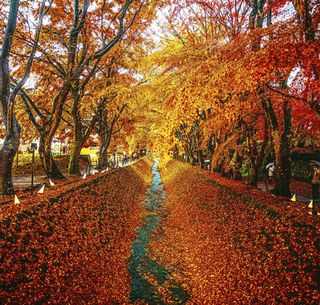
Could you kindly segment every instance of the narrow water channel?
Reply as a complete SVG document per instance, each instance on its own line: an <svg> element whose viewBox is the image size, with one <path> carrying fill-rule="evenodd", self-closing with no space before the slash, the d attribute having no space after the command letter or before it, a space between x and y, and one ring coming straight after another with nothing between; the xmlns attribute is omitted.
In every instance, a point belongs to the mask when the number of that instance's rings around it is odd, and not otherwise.
<svg viewBox="0 0 320 305"><path fill-rule="evenodd" d="M128 264L128 268L131 275L131 286L130 301L133 302L137 300L143 301L149 304L167 304L163 299L159 292L161 287L170 279L170 285L169 289L170 295L170 304L182 304L186 302L190 296L183 290L179 284L171 280L171 271L148 256L148 245L150 242L150 236L154 237L155 232L161 231L162 219L164 211L164 204L166 199L166 195L158 169L158 160L156 160L152 169L153 178L152 185L146 190L146 199L141 203L144 205L145 211L143 226L137 229L137 236L132 246L132 254ZM154 280L152 281L146 280L151 276Z"/></svg>

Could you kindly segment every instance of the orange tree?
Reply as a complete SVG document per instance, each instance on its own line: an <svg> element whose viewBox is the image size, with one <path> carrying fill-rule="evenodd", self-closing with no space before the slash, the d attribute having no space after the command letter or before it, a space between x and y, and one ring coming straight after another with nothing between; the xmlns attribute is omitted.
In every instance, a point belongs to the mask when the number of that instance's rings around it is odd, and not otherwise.
<svg viewBox="0 0 320 305"><path fill-rule="evenodd" d="M38 48L39 58L35 73L35 90L23 91L22 98L26 109L31 120L36 127L40 135L40 145L39 150L44 168L48 176L52 178L63 178L51 155L51 143L61 121L63 111L66 111L66 103L70 97L72 101L71 114L75 131L74 150L70 164L70 172L77 171L77 156L87 132L87 128L91 129L93 122L86 127L82 123L79 111L79 105L83 96L88 90L87 86L100 70L103 58L111 51L127 32L140 12L145 1L135 1L129 0L121 3L102 1L94 4L87 0L81 1L68 1L68 3L56 1L42 38L42 43ZM52 41L48 46L47 41ZM51 94L48 96L48 89Z"/></svg>
<svg viewBox="0 0 320 305"><path fill-rule="evenodd" d="M74 129L74 138L71 156L70 155L69 172L72 174L79 173L79 158L81 149L92 129L95 123L99 120L99 130L102 130L101 125L100 115L105 116L102 112L105 102L100 101L96 108L96 116L94 109L90 119L82 117L80 110L82 98L86 94L92 90L89 86L94 78L99 78L100 81L108 83L110 80L108 72L102 73L123 61L127 53L136 52L143 41L141 36L144 30L149 24L153 18L156 7L161 4L160 2L146 1L127 1L120 12L116 10L117 6L116 2L109 3L102 1L98 16L97 23L90 22L90 26L94 28L97 35L93 37L88 34L84 42L88 49L92 48L100 40L101 45L105 47L105 51L99 50L99 43L97 46L98 51L90 55L90 49L88 52L88 56L76 77L71 89L72 108L71 112ZM101 79L100 75L106 75L106 80ZM87 119L88 123L83 125L83 119ZM124 108L120 107L119 114L123 112ZM101 143L108 143L108 137ZM101 158L100 160L104 159L106 153L103 153Z"/></svg>
<svg viewBox="0 0 320 305"><path fill-rule="evenodd" d="M317 126L318 120L312 113L319 107L318 94L318 78L319 64L316 29L318 28L318 5L307 1L296 3L285 13L287 1L276 3L261 0L259 1L246 1L247 13L242 29L231 39L221 38L221 27L215 28L217 35L211 36L209 40L199 34L188 18L177 24L174 29L183 27L187 24L187 30L176 35L176 41L180 42L181 48L172 56L168 56L166 73L173 75L181 81L166 102L168 113L167 118L171 120L163 129L161 138L170 145L174 145L174 136L182 126L185 133L190 135L199 114L207 113L206 118L201 124L203 135L195 133L196 137L208 140L215 147L212 159L213 163L218 161L220 154L226 159L229 150L235 150L229 157L236 163L241 161L244 148L249 154L249 159L253 169L252 184L256 184L259 170L263 162L268 141L271 148L276 170L276 180L275 193L290 196L290 157L292 126L297 126L299 118L291 110L302 108L304 104L308 107L311 126ZM196 18L192 18L192 22L201 20L201 10L193 8L196 13ZM221 10L230 8L222 3ZM189 39L192 33L196 39ZM166 135L171 135L171 141ZM207 5L204 0L200 3Z"/></svg>
<svg viewBox="0 0 320 305"><path fill-rule="evenodd" d="M0 10L1 15L5 16L6 24L1 23L1 30L3 25L5 29L1 34L3 39L0 54L0 74L1 110L2 121L5 127L5 136L4 143L0 151L0 194L10 194L14 193L12 181L12 167L14 158L19 148L20 136L20 126L14 113L17 96L22 87L26 84L33 64L43 26L43 22L53 2L44 0L35 6L25 4L20 8L20 1L5 1ZM25 31L28 40L33 39L33 44L26 43L19 47L24 55L22 62L15 62L11 52L17 48L15 35L17 31ZM30 23L25 22L28 16L38 21L30 26ZM14 77L14 73L12 73L12 67L20 69L20 73ZM8 16L6 13L8 9Z"/></svg>

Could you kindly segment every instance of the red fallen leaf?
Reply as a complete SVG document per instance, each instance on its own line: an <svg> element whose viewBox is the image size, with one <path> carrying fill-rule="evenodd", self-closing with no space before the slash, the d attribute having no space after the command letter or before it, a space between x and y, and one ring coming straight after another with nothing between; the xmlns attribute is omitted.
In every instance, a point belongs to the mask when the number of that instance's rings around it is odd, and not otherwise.
<svg viewBox="0 0 320 305"><path fill-rule="evenodd" d="M273 197L263 193L249 191L237 182L230 182L218 176L213 176L222 186L209 183L207 173L176 161L168 164L166 171L162 171L167 197L166 207L167 211L163 226L164 233L149 246L154 259L174 270L173 276L191 295L190 303L205 304L209 302L213 304L230 304L277 303L290 304L297 302L312 304L319 298L314 278L319 260L318 252L313 241L319 239L319 232L316 225L317 221L308 217L304 209L297 206L288 211L281 203L275 202ZM235 190L245 195L246 201ZM228 189L224 185L233 187Z"/></svg>
<svg viewBox="0 0 320 305"><path fill-rule="evenodd" d="M82 187L83 181L60 187L65 194L51 203L48 197L32 204L23 206L24 212L19 214L13 206L6 206L9 216L0 222L0 236L1 254L4 262L1 266L5 285L0 287L0 296L4 296L4 304L9 303L29 304L38 302L75 303L95 304L99 302L106 305L112 301L122 304L129 303L130 278L127 268L127 262L130 256L132 243L135 237L135 230L139 225L141 210L140 203L143 199L146 186L145 178L151 180L150 165L147 161L141 161L132 167L121 169L112 174L91 180L87 186ZM47 194L53 197L59 195L58 189L53 192Z"/></svg>

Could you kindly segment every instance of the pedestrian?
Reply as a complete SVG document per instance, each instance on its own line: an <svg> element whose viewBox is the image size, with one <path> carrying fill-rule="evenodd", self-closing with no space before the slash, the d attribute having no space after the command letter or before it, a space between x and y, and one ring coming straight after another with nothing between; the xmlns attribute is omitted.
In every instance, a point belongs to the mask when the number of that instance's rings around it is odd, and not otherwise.
<svg viewBox="0 0 320 305"><path fill-rule="evenodd" d="M315 215L317 214L317 207L319 203L319 193L320 175L320 164L317 163L313 165L313 175L311 185L312 183L312 191L313 209L312 214Z"/></svg>
<svg viewBox="0 0 320 305"><path fill-rule="evenodd" d="M269 183L272 183L273 181L274 167L274 165L273 165L269 167L268 170L268 177Z"/></svg>

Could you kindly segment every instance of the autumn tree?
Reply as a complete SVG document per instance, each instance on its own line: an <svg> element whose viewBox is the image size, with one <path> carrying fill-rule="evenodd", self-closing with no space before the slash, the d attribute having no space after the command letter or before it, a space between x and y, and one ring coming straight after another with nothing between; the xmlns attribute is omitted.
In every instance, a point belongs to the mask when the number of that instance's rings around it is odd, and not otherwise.
<svg viewBox="0 0 320 305"><path fill-rule="evenodd" d="M9 13L7 19L7 23L4 34L1 48L0 63L0 86L1 98L2 120L5 126L6 133L3 146L0 151L0 194L12 194L14 191L12 181L12 167L14 158L18 150L20 141L20 126L15 115L15 107L17 96L22 87L24 86L28 79L37 49L43 25L43 21L49 10L53 2L43 0L39 5L39 12L33 12L34 8L28 6L23 9L20 8L20 1L10 1L4 9L9 8ZM11 54L17 28L17 23L23 18L17 18L20 11L22 15L26 11L34 17L38 17L37 25L30 31L30 38L33 39L33 43L30 47L27 43L26 48L27 59L22 63L15 63L21 70L21 77L12 83L12 74L11 70L13 65L11 58ZM19 24L20 30L24 28L25 24Z"/></svg>
<svg viewBox="0 0 320 305"><path fill-rule="evenodd" d="M89 1L83 0L82 6L79 1L75 1L70 5L66 7L64 3L56 2L54 7L50 13L50 21L43 32L42 43L37 47L37 51L42 55L39 58L36 72L35 87L31 92L24 90L21 96L30 119L39 132L40 137L39 152L44 169L49 178L64 178L53 158L51 152L51 143L57 129L61 121L62 111L69 94L78 63L77 60L79 36L85 25L89 6ZM42 92L38 90L40 84L49 85L49 89L53 97L47 95L48 88L42 88ZM46 39L50 39L52 42L50 50L46 44ZM27 38L22 33L19 33L22 41ZM48 101L44 107L43 100ZM53 82L51 78L56 79ZM65 30L69 28L69 32Z"/></svg>
<svg viewBox="0 0 320 305"><path fill-rule="evenodd" d="M262 65L265 69L263 79L266 81L257 85L257 91L271 131L270 136L273 150L276 173L275 177L276 181L274 192L281 195L290 196L290 185L291 163L289 158L290 154L292 126L292 114L293 96L287 93L301 91L301 84L297 86L291 85L293 77L292 72L300 65L305 72L312 70L311 74L306 77L310 80L317 77L316 59L312 53L316 53L316 45L308 42L315 38L312 22L311 5L310 1L294 2L297 12L298 26L295 20L287 20L286 26L280 27L271 26L271 16L274 10L281 9L280 3L273 7L270 3L268 18L267 22L269 33L265 33L265 38L267 34L270 40L266 45L262 45L262 34L260 29L264 25L260 22L252 23L253 36L258 34L259 40L255 40L255 48L259 58L257 61L257 69L261 69L261 62L264 61ZM252 11L251 15L255 20L259 20L260 16L265 16L262 0L257 10L255 5L252 6ZM314 103L314 90L309 83L307 92L312 96L309 102ZM301 33L299 23L303 23L303 35L297 38L296 33ZM311 55L308 59L303 55L307 53ZM278 110L280 106L282 110L281 114ZM253 53L251 60L256 57ZM304 48L303 54L299 51ZM313 12L317 10L315 5ZM303 41L308 41L307 45Z"/></svg>
<svg viewBox="0 0 320 305"><path fill-rule="evenodd" d="M256 0L234 2L226 1L188 1L174 2L176 6L168 27L169 34L164 40L168 45L174 40L179 47L168 53L162 62L164 66L160 74L160 79L164 79L163 74L170 75L176 85L174 90L164 103L168 112L166 118L172 122L165 124L160 137L160 143L167 143L167 151L180 148L173 135L178 135L179 140L183 142L181 127L185 135L192 135L192 126L196 122L198 113L204 112L209 114L199 127L201 131L200 148L207 144L212 156L212 166L224 164L228 167L235 162L239 164L234 167L241 167L242 158L247 154L252 169L251 184L256 186L261 166L265 163L267 146L271 147L276 169L276 184L274 193L290 196L290 152L292 145L291 137L293 124L297 119L292 110L305 102L316 111L318 102L318 89L317 75L319 60L317 56L316 36L311 33L317 29L317 3L298 1L292 7L288 1L276 1ZM214 22L210 23L210 35L201 29L208 29L208 22L204 22L208 16L214 16ZM236 26L235 19L239 18L241 14L241 26ZM294 15L294 7L298 9ZM313 118L312 125L317 121Z"/></svg>
<svg viewBox="0 0 320 305"><path fill-rule="evenodd" d="M46 27L45 36L43 36L43 44L38 47L38 51L41 56L38 61L36 76L36 90L29 92L24 91L22 96L27 112L40 134L40 143L39 152L47 175L52 178L62 178L63 176L56 165L51 154L51 142L58 127L68 98L72 99L72 107L71 114L74 122L75 134L74 149L70 163L70 172L77 171L77 160L82 145L94 122L90 123L87 127L82 125L79 113L79 104L86 91L86 87L90 81L100 69L100 61L121 39L126 31L130 28L141 9L144 1L138 2L129 0L119 6L115 3L108 3L104 1L93 7L90 7L89 1L74 1L66 5L62 2L57 2L50 16L51 23ZM47 85L54 96L51 100L47 95L46 87ZM53 42L50 47L45 45L45 39L49 39ZM105 18L106 13L110 13L110 17L106 22ZM43 102L46 98L48 104L43 107Z"/></svg>
<svg viewBox="0 0 320 305"><path fill-rule="evenodd" d="M137 97L136 91L140 84L133 76L133 71L125 70L123 65L116 64L112 67L109 67L106 77L104 79L105 84L101 83L99 87L101 88L98 101L97 124L97 131L99 136L100 144L98 167L101 168L108 165L108 161L109 147L116 135L119 138L120 133L130 134L130 129L135 118L137 112L141 113L143 107Z"/></svg>
<svg viewBox="0 0 320 305"><path fill-rule="evenodd" d="M71 88L72 110L71 111L74 129L74 141L70 158L69 169L69 174L75 174L79 173L79 159L81 149L92 130L102 110L104 102L99 101L86 127L82 122L80 111L81 100L85 94L89 83L102 69L108 70L108 66L112 66L112 64L122 56L125 51L118 47L118 54L114 50L121 42L125 36L132 43L137 43L136 37L143 29L147 24L147 22L139 22L141 10L146 1L128 1L121 7L120 11L115 9L118 6L116 2L109 3L102 1L98 14L99 23L95 24L91 21L91 27L95 27L94 30L97 34L94 41L89 41L90 37L88 34L84 40L85 50L81 55L83 62L78 68ZM155 5L150 3L148 8L144 9L144 16L151 18ZM112 51L115 53L108 58L105 57ZM93 45L97 45L97 47L91 51ZM124 45L129 44L126 40Z"/></svg>

